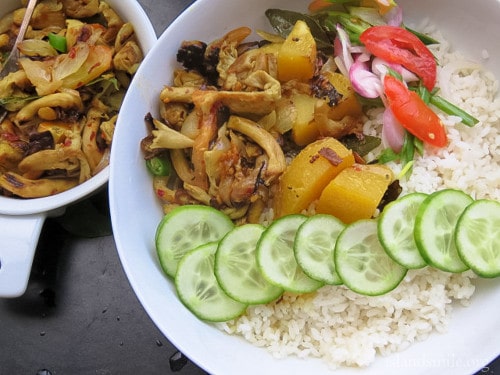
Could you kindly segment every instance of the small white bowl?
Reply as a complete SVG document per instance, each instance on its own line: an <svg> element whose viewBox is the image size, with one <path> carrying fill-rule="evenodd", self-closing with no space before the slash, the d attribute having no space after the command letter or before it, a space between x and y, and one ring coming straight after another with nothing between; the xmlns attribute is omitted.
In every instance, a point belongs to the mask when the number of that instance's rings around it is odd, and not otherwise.
<svg viewBox="0 0 500 375"><path fill-rule="evenodd" d="M64 213L64 207L88 196L106 184L109 177L109 167L107 167L94 177L70 190L51 196L33 199L17 199L0 196L0 297L15 297L23 294L27 286L34 254L45 217ZM107 0L111 7L124 19L132 23L143 51L149 51L157 40L155 31L147 15L136 0ZM21 6L20 0L2 0L0 7L0 14L5 14Z"/></svg>
<svg viewBox="0 0 500 375"><path fill-rule="evenodd" d="M141 67L125 101L122 116L118 122L112 154L109 190L111 214L116 245L129 281L143 306L157 326L178 349L209 373L218 375L293 374L325 374L331 372L321 360L292 358L276 359L265 350L250 344L239 337L227 335L210 324L202 322L186 309L177 297L173 283L162 271L156 254L154 241L156 228L162 217L162 211L153 191L152 180L145 167L139 141L148 134L143 118L147 113L158 114L159 94L163 86L171 83L177 49L183 40L200 40L208 42L220 37L231 29L242 26L271 31L263 12L270 7L306 11L308 0L198 0L169 26L150 53ZM414 344L403 352L379 358L369 367L364 369L340 368L332 374L470 374L481 369L500 353L497 334L500 330L500 316L497 311L500 292L498 280L481 280L469 308L454 309L448 333L430 335L428 340ZM500 2L496 0L471 1L467 0L399 0L411 27L417 25L426 18L439 27L456 49L480 59L484 50L488 49L490 56L486 66L500 78L500 45L496 36L500 31Z"/></svg>

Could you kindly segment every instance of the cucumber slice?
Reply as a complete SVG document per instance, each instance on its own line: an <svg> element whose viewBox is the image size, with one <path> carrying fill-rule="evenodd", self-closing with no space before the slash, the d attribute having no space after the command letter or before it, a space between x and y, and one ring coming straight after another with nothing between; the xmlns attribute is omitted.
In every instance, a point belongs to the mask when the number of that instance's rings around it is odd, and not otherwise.
<svg viewBox="0 0 500 375"><path fill-rule="evenodd" d="M214 241L218 241L235 226L228 216L212 207L200 205L184 205L176 208L164 216L158 226L155 239L157 251L161 266L167 275L171 277L175 276L180 259L189 251L203 244Z"/></svg>
<svg viewBox="0 0 500 375"><path fill-rule="evenodd" d="M345 224L340 220L330 215L322 214L309 217L299 228L295 237L294 248L294 252L297 262L306 274L310 277L326 284L335 285L340 285L342 281L335 270L333 254L337 238L341 231L345 228Z"/></svg>
<svg viewBox="0 0 500 375"><path fill-rule="evenodd" d="M462 191L453 189L445 189L430 194L422 203L416 214L414 232L416 244L420 253L429 265L447 272L458 273L466 271L469 267L463 263L459 256L455 245L454 236L454 231L459 217L467 206L473 202L473 199L467 194Z"/></svg>
<svg viewBox="0 0 500 375"><path fill-rule="evenodd" d="M306 221L307 217L299 214L292 214L281 218L273 222L263 233L257 245L257 263L264 277L271 283L291 292L300 293L308 293L316 290L324 284L306 275L296 261L294 254L294 241L296 233L300 225Z"/></svg>
<svg viewBox="0 0 500 375"><path fill-rule="evenodd" d="M340 234L337 240L334 255L336 270L347 287L360 294L372 296L384 294L396 288L406 275L407 269L394 261L385 251L379 241L377 233L377 224L375 220L361 220L348 225Z"/></svg>
<svg viewBox="0 0 500 375"><path fill-rule="evenodd" d="M283 289L268 282L262 275L257 264L256 257L256 249L257 243L265 229L262 225L256 224L247 224L235 228L228 232L219 243L215 258L215 275L222 289L232 298L246 304L264 304L276 299L283 293Z"/></svg>
<svg viewBox="0 0 500 375"><path fill-rule="evenodd" d="M231 320L243 314L247 307L247 305L232 299L220 287L214 274L214 260L218 244L214 241L200 246L188 252L181 260L178 265L178 269L175 278L175 286L180 300L194 315L203 320L214 322L219 322Z"/></svg>
<svg viewBox="0 0 500 375"><path fill-rule="evenodd" d="M455 242L457 249L459 255L465 264L469 267L478 275L482 277L491 278L500 276L500 202L491 200L487 200L482 199L474 202L467 207L458 220L455 232Z"/></svg>
<svg viewBox="0 0 500 375"><path fill-rule="evenodd" d="M414 235L415 216L421 204L428 195L423 193L416 192L407 195L388 204L378 218L378 233L379 239L383 247L390 257L403 266L409 269L416 269L425 267L427 264L421 255L415 242Z"/></svg>

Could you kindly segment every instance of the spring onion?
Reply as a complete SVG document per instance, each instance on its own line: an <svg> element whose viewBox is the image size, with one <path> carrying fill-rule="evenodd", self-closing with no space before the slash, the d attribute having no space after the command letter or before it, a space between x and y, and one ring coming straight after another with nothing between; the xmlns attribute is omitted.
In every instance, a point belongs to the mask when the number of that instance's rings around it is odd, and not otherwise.
<svg viewBox="0 0 500 375"><path fill-rule="evenodd" d="M58 51L62 53L66 53L67 51L67 39L63 36L57 34L51 33L48 34L48 39L51 46Z"/></svg>

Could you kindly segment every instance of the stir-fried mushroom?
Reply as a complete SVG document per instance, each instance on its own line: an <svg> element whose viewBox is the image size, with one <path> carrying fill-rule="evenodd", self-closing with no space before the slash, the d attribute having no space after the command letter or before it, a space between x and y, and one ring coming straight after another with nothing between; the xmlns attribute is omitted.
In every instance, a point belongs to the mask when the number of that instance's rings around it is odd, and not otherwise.
<svg viewBox="0 0 500 375"><path fill-rule="evenodd" d="M63 5L60 1L54 0L42 0L44 1L39 1L33 12L32 18L30 23L32 28L37 29L43 29L48 27L61 29L65 27L66 15L63 9Z"/></svg>
<svg viewBox="0 0 500 375"><path fill-rule="evenodd" d="M18 124L33 119L41 108L45 108L49 107L52 108L56 107L65 109L72 108L79 110L83 109L83 104L80 97L77 93L68 91L69 92L63 92L46 95L27 104L20 110L17 113L14 121Z"/></svg>
<svg viewBox="0 0 500 375"><path fill-rule="evenodd" d="M9 113L0 126L0 194L17 197L30 198L55 194L70 188L89 179L107 166L118 112L126 90L143 57L132 25L126 22L103 0L40 0L36 7L24 40L20 44L19 70L0 80L0 103ZM0 65L12 47L25 12L25 8L19 8L0 19Z"/></svg>
<svg viewBox="0 0 500 375"><path fill-rule="evenodd" d="M70 17L79 19L84 18L91 17L95 15L99 12L99 0L61 0L66 14Z"/></svg>
<svg viewBox="0 0 500 375"><path fill-rule="evenodd" d="M168 150L175 174L167 178L154 176L155 191L164 205L165 211L178 204L200 203L213 206L227 213L232 219L243 222L260 222L261 216L273 194L274 187L287 167L284 150L297 152L298 144L291 145L289 134L300 115L317 123L318 136L341 136L352 132L359 124L356 118L344 115L339 107L343 97L326 74L335 67L330 63L319 62L315 78L306 82L295 80L281 82L278 78L278 52L283 39L262 43L243 43L252 31L244 26L230 31L221 38L207 44L200 41L187 41L182 43L176 58L185 68L175 70L172 85L164 87L160 95L160 119L152 119L151 134L141 143L147 159L155 153ZM300 108L295 99L299 94L310 99L307 109ZM310 111L304 116L303 110Z"/></svg>
<svg viewBox="0 0 500 375"><path fill-rule="evenodd" d="M38 179L34 180L28 179L18 174L11 172L0 175L0 188L4 189L22 198L33 198L52 195L65 191L77 185L79 180L75 179Z"/></svg>

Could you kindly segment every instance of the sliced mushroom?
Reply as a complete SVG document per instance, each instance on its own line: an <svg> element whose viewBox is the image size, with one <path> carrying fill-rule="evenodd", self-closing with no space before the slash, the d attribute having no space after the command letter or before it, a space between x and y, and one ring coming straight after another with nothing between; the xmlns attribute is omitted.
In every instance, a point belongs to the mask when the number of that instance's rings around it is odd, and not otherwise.
<svg viewBox="0 0 500 375"><path fill-rule="evenodd" d="M132 24L128 22L123 24L118 33L116 37L114 47L117 52L121 50L126 44L129 41L134 38L135 34L134 28Z"/></svg>
<svg viewBox="0 0 500 375"><path fill-rule="evenodd" d="M192 139L173 129L164 124L160 121L156 119L153 119L153 123L157 129L152 131L154 138L153 142L150 147L153 149L163 148L172 149L181 149L193 147L194 143Z"/></svg>
<svg viewBox="0 0 500 375"><path fill-rule="evenodd" d="M183 184L184 188L189 195L199 202L203 203L205 205L210 205L211 199L211 197L206 191L199 187L186 183Z"/></svg>
<svg viewBox="0 0 500 375"><path fill-rule="evenodd" d="M171 149L170 153L172 165L174 168L178 177L184 182L188 183L192 183L194 178L192 169L190 167L189 163L183 150L179 149Z"/></svg>
<svg viewBox="0 0 500 375"><path fill-rule="evenodd" d="M251 33L251 29L247 27L239 27L229 32L221 39L214 42L209 45L207 49L209 50L212 48L219 48L219 61L217 66L217 70L222 81L225 81L227 72L229 67L234 63L238 56L237 48Z"/></svg>
<svg viewBox="0 0 500 375"><path fill-rule="evenodd" d="M92 173L100 162L103 156L103 150L101 150L97 142L99 129L102 121L107 118L107 107L101 102L94 99L92 107L88 110L85 123L83 127L81 143L82 141L82 150L87 159Z"/></svg>
<svg viewBox="0 0 500 375"><path fill-rule="evenodd" d="M128 41L115 55L113 58L114 67L118 70L126 71L129 74L134 74L137 70L143 58L143 54L141 49L135 41Z"/></svg>
<svg viewBox="0 0 500 375"><path fill-rule="evenodd" d="M69 17L78 19L83 18L91 17L95 15L99 12L99 0L62 0L62 5L63 3L64 10Z"/></svg>
<svg viewBox="0 0 500 375"><path fill-rule="evenodd" d="M58 148L53 150L41 150L26 157L19 163L18 167L23 176L30 179L37 179L41 177L44 172L63 170L67 171L66 172L65 176L79 174L80 164L78 158L75 157L75 153L71 150L67 148Z"/></svg>
<svg viewBox="0 0 500 375"><path fill-rule="evenodd" d="M35 198L53 195L70 189L78 184L78 179L43 179L31 180L13 172L8 172L0 175L0 187L13 194L23 198Z"/></svg>
<svg viewBox="0 0 500 375"><path fill-rule="evenodd" d="M162 89L160 96L160 100L166 103L175 102L188 103L192 103L192 97L195 92L198 91L198 87L179 87L167 86Z"/></svg>
<svg viewBox="0 0 500 375"><path fill-rule="evenodd" d="M99 5L99 9L102 14L106 20L107 28L106 32L103 36L103 40L108 44L112 44L124 24L124 22L116 12L105 2L101 1Z"/></svg>
<svg viewBox="0 0 500 375"><path fill-rule="evenodd" d="M65 92L61 92L48 95L35 100L25 105L15 116L15 123L18 124L32 119L37 113L39 109L46 107L58 107L67 109L70 108L74 108L80 111L83 107L82 101L79 94L75 91L67 91Z"/></svg>
<svg viewBox="0 0 500 375"><path fill-rule="evenodd" d="M268 164L265 172L267 177L274 178L283 173L286 168L286 160L283 152L280 146L276 140L271 134L254 122L245 118L235 116L231 116L227 125L229 129L235 130L245 135L257 143L265 151L269 158Z"/></svg>
<svg viewBox="0 0 500 375"><path fill-rule="evenodd" d="M56 0L46 0L44 1L39 1L33 12L30 24L32 28L40 30L49 27L57 27L61 29L65 27L66 15L63 9L63 4Z"/></svg>

